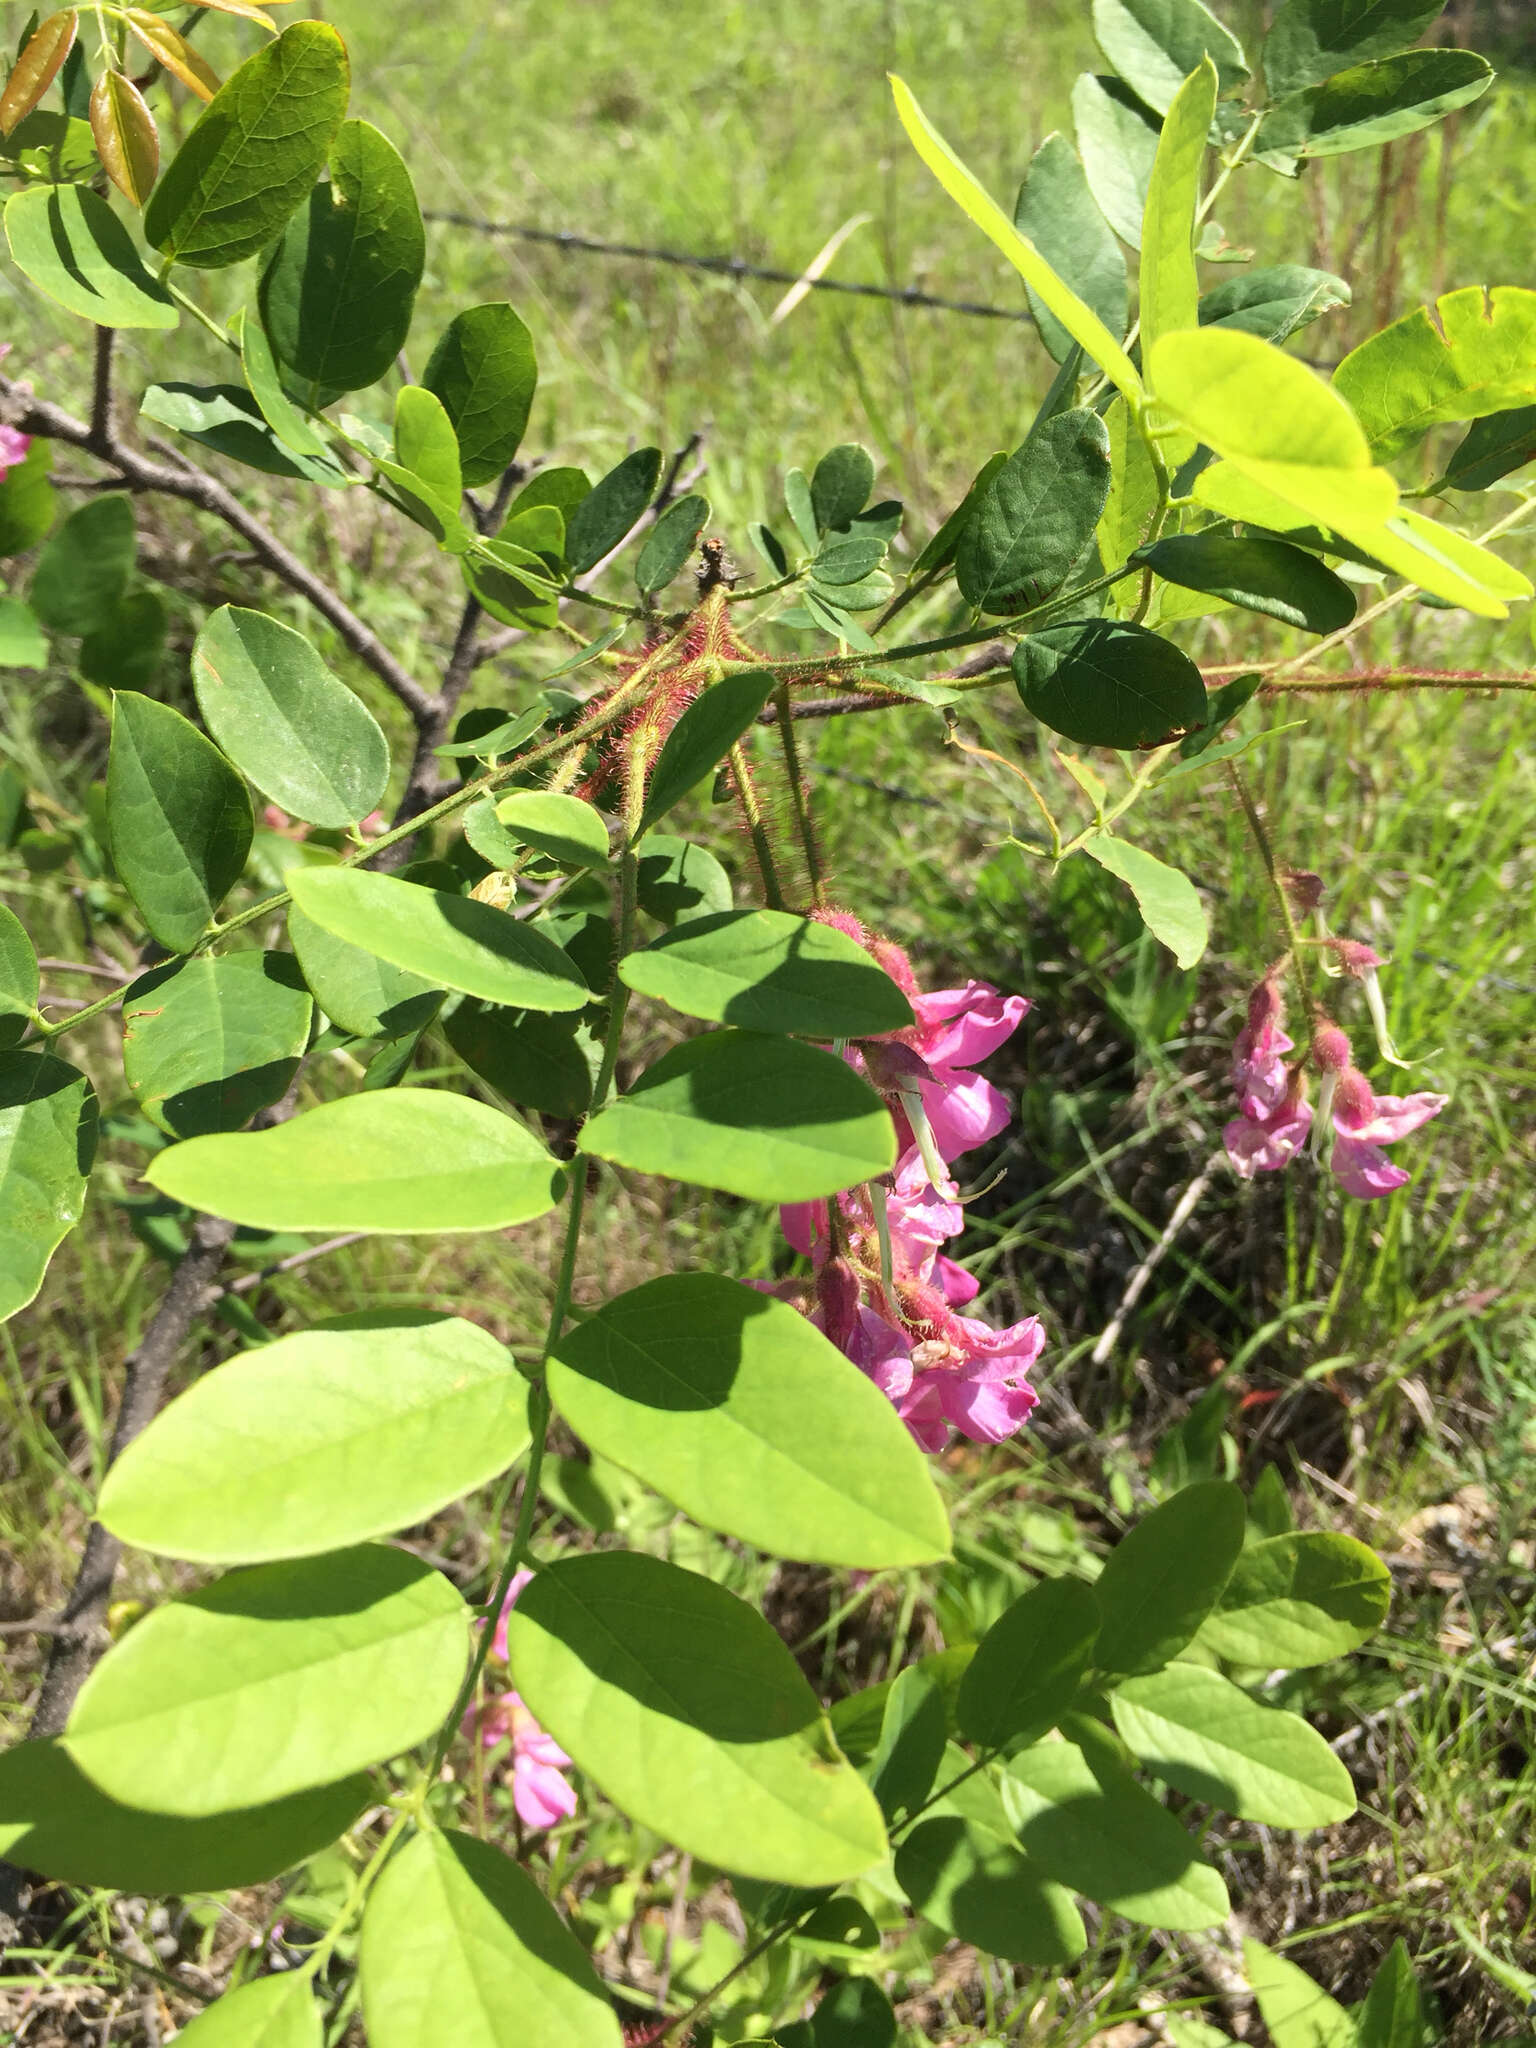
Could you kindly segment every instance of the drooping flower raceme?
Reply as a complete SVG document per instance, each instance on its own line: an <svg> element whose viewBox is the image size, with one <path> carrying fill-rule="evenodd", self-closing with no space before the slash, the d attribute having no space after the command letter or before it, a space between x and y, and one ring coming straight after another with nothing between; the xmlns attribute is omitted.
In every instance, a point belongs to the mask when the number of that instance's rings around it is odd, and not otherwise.
<svg viewBox="0 0 1536 2048"><path fill-rule="evenodd" d="M835 922L863 942L908 995L916 1020L912 1028L850 1047L848 1057L888 1099L902 1150L891 1183L849 1190L833 1201L793 1205L780 1212L786 1237L814 1263L813 1291L791 1281L780 1288L887 1394L918 1443L931 1452L944 1448L952 1428L978 1441L1000 1442L1021 1427L1038 1399L1026 1376L1043 1348L1044 1330L1033 1315L1003 1330L956 1311L976 1296L979 1284L941 1249L963 1230L963 1211L947 1164L1006 1128L1010 1113L1006 1097L972 1069L1017 1030L1030 1005L977 980L943 991L921 992L905 953L884 941L872 939L850 918L834 913Z"/></svg>
<svg viewBox="0 0 1536 2048"><path fill-rule="evenodd" d="M547 1828L576 1812L576 1793L563 1774L573 1760L536 1720L514 1689L489 1698L465 1716L465 1733L476 1734L487 1749L510 1742L513 1803L520 1818L528 1827ZM513 1605L533 1574L524 1569L514 1574L493 1635L490 1656L505 1663L508 1656L507 1622Z"/></svg>

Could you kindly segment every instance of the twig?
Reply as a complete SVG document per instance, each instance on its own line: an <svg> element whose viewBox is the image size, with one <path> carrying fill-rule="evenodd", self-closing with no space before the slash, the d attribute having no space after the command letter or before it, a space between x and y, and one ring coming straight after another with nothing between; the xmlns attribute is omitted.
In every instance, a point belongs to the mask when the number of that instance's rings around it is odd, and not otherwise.
<svg viewBox="0 0 1536 2048"><path fill-rule="evenodd" d="M137 970L130 970L117 966L78 962L49 957L40 957L37 962L38 968L44 972L77 974L117 982L126 983L135 979Z"/></svg>
<svg viewBox="0 0 1536 2048"><path fill-rule="evenodd" d="M1126 1319L1201 1199L1211 1179L1223 1162L1225 1154L1219 1153L1213 1155L1180 1197L1162 1233L1130 1277L1114 1315L1099 1337L1090 1356L1090 1362L1097 1367L1105 1363L1117 1343Z"/></svg>
<svg viewBox="0 0 1536 2048"><path fill-rule="evenodd" d="M295 1270L318 1258L361 1241L372 1233L357 1231L340 1235L292 1254L285 1258L245 1275L221 1289L218 1298L228 1295L244 1295L277 1275Z"/></svg>
<svg viewBox="0 0 1536 2048"><path fill-rule="evenodd" d="M108 1459L110 1467L142 1432L159 1408L169 1370L196 1320L208 1306L212 1283L237 1226L223 1219L199 1215L193 1224L191 1243L178 1264L153 1319L127 1364L122 1397ZM121 1549L118 1539L93 1521L72 1590L64 1608L29 1731L32 1738L53 1737L61 1732L92 1663L93 1639L104 1622Z"/></svg>
<svg viewBox="0 0 1536 2048"><path fill-rule="evenodd" d="M242 535L265 566L306 599L334 627L344 642L421 722L432 715L436 703L372 631L333 590L272 534L229 488L193 465L154 462L123 442L110 421L110 386L103 400L98 376L99 417L88 424L0 375L0 413L23 433L75 446L116 468L128 488L179 498L216 517Z"/></svg>

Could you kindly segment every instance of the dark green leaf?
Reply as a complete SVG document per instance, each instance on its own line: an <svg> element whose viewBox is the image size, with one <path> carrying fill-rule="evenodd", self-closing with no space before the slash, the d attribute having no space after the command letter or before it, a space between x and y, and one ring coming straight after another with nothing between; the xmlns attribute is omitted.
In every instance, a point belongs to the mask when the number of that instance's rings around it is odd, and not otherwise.
<svg viewBox="0 0 1536 2048"><path fill-rule="evenodd" d="M1133 747L1155 745L1207 720L1207 694L1197 666L1175 646L1145 628L1105 618L1050 627L1021 641L1013 652L1013 674L1025 708L1050 728L1082 744Z"/></svg>
<svg viewBox="0 0 1536 2048"><path fill-rule="evenodd" d="M145 1170L145 1179L178 1202L263 1229L423 1233L501 1229L534 1219L554 1206L564 1189L565 1173L525 1127L481 1102L429 1088L396 1089L341 1097L266 1131L196 1137L161 1151Z"/></svg>
<svg viewBox="0 0 1536 2048"><path fill-rule="evenodd" d="M791 468L785 475L784 491L786 508L799 538L807 553L814 553L818 543L817 522L808 479L800 468Z"/></svg>
<svg viewBox="0 0 1536 2048"><path fill-rule="evenodd" d="M664 743L650 778L640 829L642 834L719 766L731 749L755 721L779 679L771 670L747 670L729 674L709 687L683 712Z"/></svg>
<svg viewBox="0 0 1536 2048"><path fill-rule="evenodd" d="M443 1023L443 1037L466 1064L509 1102L553 1116L572 1118L582 1115L590 1105L593 1075L586 1048L591 1044L577 1018L497 1007L466 997Z"/></svg>
<svg viewBox="0 0 1536 2048"><path fill-rule="evenodd" d="M104 622L82 639L77 658L81 674L88 680L113 689L146 689L159 678L169 625L166 603L155 588L131 589L113 609Z"/></svg>
<svg viewBox="0 0 1536 2048"><path fill-rule="evenodd" d="M527 1445L527 1386L502 1344L467 1320L419 1313L356 1315L262 1344L201 1377L162 1411L111 1466L97 1506L101 1523L126 1543L161 1554L224 1565L320 1554L421 1523L509 1467Z"/></svg>
<svg viewBox="0 0 1536 2048"><path fill-rule="evenodd" d="M1120 78L1082 74L1074 86L1072 102L1078 146L1091 194L1114 231L1133 249L1141 246L1143 212L1159 140L1159 121Z"/></svg>
<svg viewBox="0 0 1536 2048"><path fill-rule="evenodd" d="M808 2026L810 2048L895 2048L898 2030L895 2013L884 1991L871 1978L851 1977L836 1983L824 1993Z"/></svg>
<svg viewBox="0 0 1536 2048"><path fill-rule="evenodd" d="M456 316L436 346L423 373L423 384L440 399L457 435L462 457L464 483L471 486L497 481L516 454L524 432L536 389L537 373L533 343L529 330L509 303L495 302L468 309Z"/></svg>
<svg viewBox="0 0 1536 2048"><path fill-rule="evenodd" d="M335 29L319 21L299 21L240 65L212 100L165 171L144 213L145 238L166 256L197 268L223 268L260 253L306 198L325 163L346 108L350 72L345 47Z"/></svg>
<svg viewBox="0 0 1536 2048"><path fill-rule="evenodd" d="M1072 1703L1098 1633L1099 1613L1093 1590L1081 1580L1062 1577L1040 1581L1013 1603L983 1637L961 1681L955 1712L960 1730L967 1739L991 1747L1034 1742L1052 1726Z"/></svg>
<svg viewBox="0 0 1536 2048"><path fill-rule="evenodd" d="M813 920L771 910L731 910L709 918L697 918L626 957L620 964L620 978L635 991L665 1002L684 1014L757 1031L794 1033L821 1039L862 1038L904 1029L912 1022L911 1008L902 992L857 940Z"/></svg>
<svg viewBox="0 0 1536 2048"><path fill-rule="evenodd" d="M620 1296L559 1340L549 1363L551 1396L581 1439L664 1494L695 1519L778 1555L866 1568L916 1564L947 1554L949 1528L925 1461L884 1395L796 1310L726 1278L694 1272L656 1279ZM846 1446L858 1443L858 1461L850 1467Z"/></svg>
<svg viewBox="0 0 1536 2048"><path fill-rule="evenodd" d="M509 1661L527 1706L609 1798L635 1820L713 1864L772 1881L808 1885L836 1884L871 1867L886 1851L876 1800L838 1753L817 1700L782 1642L758 1613L709 1580L637 1552L568 1556L535 1574L509 1619Z"/></svg>
<svg viewBox="0 0 1536 2048"><path fill-rule="evenodd" d="M0 595L0 668L42 669L48 660L48 642L30 606L20 598ZM4 516L0 508L0 520Z"/></svg>
<svg viewBox="0 0 1536 2048"><path fill-rule="evenodd" d="M598 482L574 508L567 520L566 555L571 572L578 575L592 569L625 539L647 508L660 478L662 457L659 448L643 448L632 453Z"/></svg>
<svg viewBox="0 0 1536 2048"><path fill-rule="evenodd" d="M1220 1924L1231 1910L1222 1877L1200 1855L1185 1829L1109 1753L1108 1738L1085 1749L1070 1741L1045 1741L1011 1760L1001 1779L1003 1804L1029 1859L1059 1882L1136 1922L1172 1930L1196 1930Z"/></svg>
<svg viewBox="0 0 1536 2048"><path fill-rule="evenodd" d="M1347 282L1327 272L1298 265L1281 265L1240 272L1202 294L1198 308L1200 325L1234 327L1277 346L1324 313L1351 304L1352 294Z"/></svg>
<svg viewBox="0 0 1536 2048"><path fill-rule="evenodd" d="M708 849L670 835L651 833L645 841L638 864L637 895L639 909L668 927L732 908L731 877Z"/></svg>
<svg viewBox="0 0 1536 2048"><path fill-rule="evenodd" d="M394 1755L431 1736L450 1707L465 1668L469 1646L468 1609L446 1577L404 1551L372 1543L316 1558L261 1565L228 1574L211 1586L153 1610L113 1646L85 1681L62 1739L73 1761L113 1799L139 1799L157 1812L197 1817L280 1799Z"/></svg>
<svg viewBox="0 0 1536 2048"><path fill-rule="evenodd" d="M1321 1531L1280 1535L1248 1546L1239 1558L1216 1607L1200 1632L1201 1644L1233 1662L1267 1668L1302 1668L1343 1656L1375 1633L1385 1618L1391 1599L1391 1578L1386 1566L1365 1545L1350 1537Z"/></svg>
<svg viewBox="0 0 1536 2048"><path fill-rule="evenodd" d="M1261 158L1321 157L1377 146L1428 127L1480 97L1493 81L1493 71L1482 57L1460 50L1421 50L1360 65L1277 102L1266 114L1254 150Z"/></svg>
<svg viewBox="0 0 1536 2048"><path fill-rule="evenodd" d="M425 258L425 233L409 173L392 143L370 123L352 118L341 123L329 156L329 172L290 219L263 272L259 290L260 315L276 357L315 406L378 381L388 371L406 340Z"/></svg>
<svg viewBox="0 0 1536 2048"><path fill-rule="evenodd" d="M1339 631L1354 619L1357 601L1351 588L1310 553L1284 542L1202 533L1170 536L1139 551L1136 558L1173 584L1222 598L1233 605L1281 619L1287 624L1323 635Z"/></svg>
<svg viewBox="0 0 1536 2048"><path fill-rule="evenodd" d="M17 1051L0 1053L0 1275L0 1321L16 1313L35 1297L54 1249L80 1219L96 1144L97 1102L88 1080L72 1066L45 1053Z"/></svg>
<svg viewBox="0 0 1536 2048"><path fill-rule="evenodd" d="M1076 151L1065 136L1054 132L1041 143L1030 163L1015 206L1014 223L1032 242L1055 271L1117 336L1125 331L1127 307L1127 272L1120 245L1094 198ZM1063 363L1077 344L1031 290L1029 303L1045 346L1056 362Z"/></svg>
<svg viewBox="0 0 1536 2048"><path fill-rule="evenodd" d="M336 469L326 441L287 394L267 335L259 320L242 308L230 322L230 334L240 350L242 368L253 398L275 437L289 452L325 471Z"/></svg>
<svg viewBox="0 0 1536 2048"><path fill-rule="evenodd" d="M1245 1516L1241 1491L1225 1480L1211 1480L1185 1488L1138 1523L1112 1551L1094 1588L1102 1621L1093 1659L1097 1670L1125 1677L1159 1669L1189 1643L1216 1605L1242 1548Z"/></svg>
<svg viewBox="0 0 1536 2048"><path fill-rule="evenodd" d="M1221 92L1228 93L1248 77L1248 66L1236 37L1198 0L1092 0L1095 37L1110 64L1142 99L1159 113L1166 113L1184 82L1208 55L1216 67Z"/></svg>
<svg viewBox="0 0 1536 2048"><path fill-rule="evenodd" d="M769 1203L816 1200L886 1172L895 1164L894 1127L880 1098L840 1058L800 1041L720 1029L678 1046L639 1076L626 1095L596 1116L581 1132L581 1150L631 1168Z"/></svg>
<svg viewBox="0 0 1536 2048"><path fill-rule="evenodd" d="M1536 404L1493 414L1476 421L1448 463L1439 486L1471 491L1483 491L1536 458Z"/></svg>
<svg viewBox="0 0 1536 2048"><path fill-rule="evenodd" d="M636 559L635 572L637 587L642 597L648 597L672 582L683 570L693 553L703 528L710 516L710 502L703 494L693 493L676 500L660 515L645 540Z"/></svg>
<svg viewBox="0 0 1536 2048"><path fill-rule="evenodd" d="M4 904L0 904L0 1047L9 1046L22 1036L35 1014L40 983L36 954L21 922Z"/></svg>
<svg viewBox="0 0 1536 2048"><path fill-rule="evenodd" d="M886 542L878 536L835 535L819 549L812 566L818 584L841 589L867 581L885 556Z"/></svg>
<svg viewBox="0 0 1536 2048"><path fill-rule="evenodd" d="M29 594L33 610L45 625L58 632L84 636L108 624L126 591L135 565L136 539L133 506L124 494L109 494L87 500L55 530L41 552Z"/></svg>
<svg viewBox="0 0 1536 2048"><path fill-rule="evenodd" d="M356 823L376 808L387 784L390 760L385 736L363 703L333 675L304 635L261 612L224 605L207 621L195 644L191 670L199 707L212 735L253 783L294 817L335 829Z"/></svg>
<svg viewBox="0 0 1536 2048"><path fill-rule="evenodd" d="M140 976L123 998L124 1076L141 1108L160 1128L180 1138L240 1127L261 1109L281 1099L293 1077L308 1037L313 1006L290 955L251 951L218 956L205 955Z"/></svg>
<svg viewBox="0 0 1536 2048"><path fill-rule="evenodd" d="M868 451L857 443L836 446L819 460L810 481L810 503L816 531L823 534L846 528L867 504L874 480L874 462Z"/></svg>
<svg viewBox="0 0 1536 2048"><path fill-rule="evenodd" d="M895 1857L895 1879L916 1910L944 1932L991 1955L1036 1966L1070 1962L1083 1952L1087 1941L1081 1918L1069 1893L1046 1876L1012 1841L956 1813L923 1820L900 1844Z"/></svg>
<svg viewBox="0 0 1536 2048"><path fill-rule="evenodd" d="M50 298L72 312L100 325L168 330L178 325L179 311L166 289L149 273L125 228L106 201L84 184L34 186L12 194L5 206L5 230L10 252L19 269Z"/></svg>
<svg viewBox="0 0 1536 2048"><path fill-rule="evenodd" d="M1264 77L1270 97L1275 100L1327 80L1335 74L1365 62L1407 50L1442 13L1445 0L1287 0L1277 11L1263 47Z"/></svg>
<svg viewBox="0 0 1536 2048"><path fill-rule="evenodd" d="M289 906L288 933L301 969L321 1011L339 1028L364 1038L405 1036L414 1033L434 1015L443 998L438 987L327 931L294 905Z"/></svg>
<svg viewBox="0 0 1536 2048"><path fill-rule="evenodd" d="M177 1817L119 1803L90 1782L58 1742L35 1740L20 1743L0 1757L0 1854L59 1882L155 1895L211 1892L266 1883L327 1846L353 1824L372 1795L368 1778L359 1775L248 1809L227 1809L207 1818Z"/></svg>
<svg viewBox="0 0 1536 2048"><path fill-rule="evenodd" d="M622 2048L618 2017L582 1948L529 1875L496 1848L457 1831L418 1833L391 1861L367 1902L358 1961L363 2005L372 2048L571 2048Z"/></svg>
<svg viewBox="0 0 1536 2048"><path fill-rule="evenodd" d="M1019 611L1042 602L1064 583L1091 540L1108 495L1110 479L1109 440L1103 421L1089 409L1074 409L1053 418L1011 456L979 494L956 555L956 578L963 597L986 612L1000 614Z"/></svg>
<svg viewBox="0 0 1536 2048"><path fill-rule="evenodd" d="M115 696L107 782L107 814L113 863L154 937L171 952L189 952L243 869L253 833L252 809L246 788L219 750L179 713L142 695L125 691Z"/></svg>
<svg viewBox="0 0 1536 2048"><path fill-rule="evenodd" d="M441 759L478 759L493 762L515 754L524 742L548 722L550 711L542 702L515 716L500 720L494 712L475 710L459 721L454 744L434 748L434 753ZM612 631L616 639L624 629L622 625Z"/></svg>
<svg viewBox="0 0 1536 2048"><path fill-rule="evenodd" d="M49 478L52 460L52 444L36 437L22 460L0 477L0 558L23 553L35 545L52 526L56 500Z"/></svg>
<svg viewBox="0 0 1536 2048"><path fill-rule="evenodd" d="M326 930L437 987L450 988L509 1006L559 1012L584 1008L592 993L567 956L540 931L491 905L387 875L351 868L304 868L293 871L288 883L302 912Z"/></svg>

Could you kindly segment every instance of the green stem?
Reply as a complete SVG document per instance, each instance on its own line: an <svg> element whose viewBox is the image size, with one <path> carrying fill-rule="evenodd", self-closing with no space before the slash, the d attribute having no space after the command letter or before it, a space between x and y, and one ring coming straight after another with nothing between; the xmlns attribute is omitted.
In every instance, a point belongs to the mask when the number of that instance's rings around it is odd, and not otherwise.
<svg viewBox="0 0 1536 2048"><path fill-rule="evenodd" d="M372 1855L354 1880L347 1897L332 1923L301 1965L301 1973L314 1979L364 1904L403 1828L418 1817L419 1809L416 1805L407 1805L395 1815Z"/></svg>
<svg viewBox="0 0 1536 2048"><path fill-rule="evenodd" d="M771 596L801 580L806 572L803 567L788 571L774 581L738 592L728 592L725 601L729 604L741 604Z"/></svg>
<svg viewBox="0 0 1536 2048"><path fill-rule="evenodd" d="M818 1906L813 1905L778 1923L749 1948L733 1966L681 2014L671 2021L657 2040L657 2048L671 2037L683 2034L707 2011L719 1994L740 1976L768 1950L810 1918Z"/></svg>
<svg viewBox="0 0 1536 2048"><path fill-rule="evenodd" d="M1238 168L1247 160L1264 118L1263 111L1253 114L1249 125L1232 156L1224 161L1222 169L1198 207L1195 216L1196 227L1208 218L1222 192Z"/></svg>

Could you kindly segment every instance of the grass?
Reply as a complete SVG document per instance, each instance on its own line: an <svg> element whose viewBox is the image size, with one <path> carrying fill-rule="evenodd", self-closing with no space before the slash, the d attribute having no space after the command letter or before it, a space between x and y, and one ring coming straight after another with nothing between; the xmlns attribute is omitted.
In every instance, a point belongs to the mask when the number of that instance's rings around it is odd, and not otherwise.
<svg viewBox="0 0 1536 2048"><path fill-rule="evenodd" d="M558 1465L547 1543L594 1541L594 1520L760 1595L830 1698L985 1627L1031 1570L1092 1554L1175 1472L1230 1461L1248 1482L1275 1466L1305 1523L1354 1528L1395 1561L1397 1605L1381 1644L1337 1672L1311 1674L1304 1701L1360 1778L1362 1815L1319 1841L1213 1839L1248 1923L1351 1999L1398 1931L1410 1940L1452 2043L1519 2039L1520 2013L1458 1929L1515 1963L1531 1942L1533 1471L1536 1442L1536 1200L1528 1049L1536 1032L1531 712L1524 700L1439 695L1261 704L1249 725L1308 722L1244 761L1282 858L1328 879L1330 923L1388 952L1393 1032L1453 1107L1409 1146L1416 1184L1384 1204L1346 1207L1307 1169L1245 1190L1217 1174L1101 1364L1090 1354L1176 1201L1211 1158L1226 1109L1224 1065L1245 992L1279 944L1244 821L1219 773L1187 779L1127 823L1200 880L1213 915L1214 952L1186 976L1146 936L1117 883L1080 860L1053 873L1009 843L1037 829L1018 785L951 747L926 708L839 722L809 736L832 870L849 905L918 951L928 980L974 971L1031 994L1036 1012L997 1077L1019 1092L1021 1136L980 1167L968 1249L997 1317L1039 1309L1052 1332L1040 1427L993 1455L966 1446L944 1461L961 1562L941 1575L858 1587L761 1565L676 1524L616 1475ZM349 0L328 9L353 46L356 104L395 136L433 207L796 268L860 212L834 274L1016 305L1017 287L929 182L896 131L883 74L899 69L974 168L1005 196L1093 55L1083 6L784 0L668 15L630 4L421 6ZM992 448L1017 441L1050 375L1029 327L816 295L773 327L777 289L434 227L410 359L419 364L452 309L509 295L535 328L543 372L531 446L598 472L631 445L704 436L715 527L749 563L748 522L781 519L780 474L842 438L866 442L919 541ZM1256 172L1219 209L1229 236L1270 259L1335 266L1359 286L1355 309L1310 332L1320 364L1435 289L1483 279L1529 282L1529 92L1516 80L1425 142L1326 167L1307 194ZM138 1153L119 1143L119 1170L61 1253L41 1306L0 1331L2 1616L32 1614L58 1597L96 1486L119 1366L163 1286L164 1264L118 1202ZM1120 2043L1146 2002L1208 2004L1222 1987L1198 1949L1106 1933L1069 1986L908 1947L895 1954L908 2042ZM541 1227L505 1239L364 1245L266 1282L241 1298L268 1330L367 1305L463 1306L525 1350L548 1308L551 1243ZM604 1192L577 1284L577 1305L675 1264L764 1275L779 1257L772 1219L707 1196L684 1207L639 1183ZM442 659L457 616L451 579L393 523L348 500L308 537L348 597L419 671ZM672 1909L678 1868L613 1816L555 1840L556 1876L599 1949L641 1925L633 1972ZM92 1901L51 1960L80 2012L55 2036L149 2038L139 1935ZM0 741L39 795L74 810L103 753L100 722L66 675L0 710ZM178 656L205 608L252 591L209 532L145 507L145 566L175 585ZM1499 630L1412 608L1372 635L1369 657L1443 665L1529 662L1526 613ZM1024 764L1064 815L1074 785L1005 693L968 706L966 733ZM75 333L22 301L4 323L40 388L82 389ZM489 1500L474 1500L421 1534L465 1584L479 1583L492 1549ZM63 957L78 957L76 910L14 866L0 873L6 897ZM1186 645L1210 662L1288 651L1284 639L1218 618L1186 628ZM174 1923L181 1956L227 1971L232 1923L193 1906ZM240 1941L323 1905L323 1870L292 1900L242 1898ZM674 1969L709 1976L718 1924L697 1880ZM6 1638L4 1711L18 1722L37 1671L29 1641ZM479 701L517 703L540 665L520 653L484 675ZM740 872L744 850L703 804L688 821ZM124 1577L125 1599L156 1598L165 1581L142 1559ZM213 1324L189 1375L243 1340ZM1222 1430L1213 1450L1193 1411L1215 1386ZM142 343L126 352L129 389L162 367ZM199 280L211 310L230 310L238 280ZM216 352L193 341L175 374L211 372ZM218 21L208 47L232 54L244 32ZM913 623L954 624L941 603Z"/></svg>

